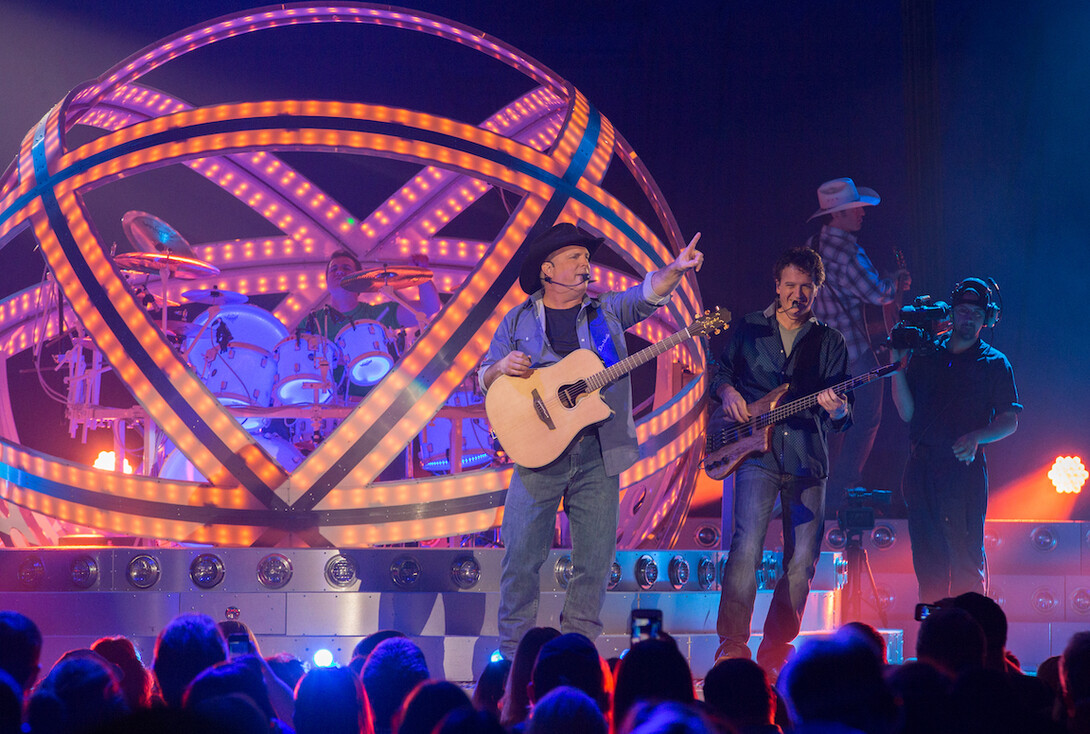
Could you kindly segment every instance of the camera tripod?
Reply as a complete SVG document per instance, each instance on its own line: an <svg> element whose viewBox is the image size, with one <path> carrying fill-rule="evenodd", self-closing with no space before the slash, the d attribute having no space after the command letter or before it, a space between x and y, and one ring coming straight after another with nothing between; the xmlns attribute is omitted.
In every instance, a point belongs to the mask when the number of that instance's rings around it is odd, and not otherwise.
<svg viewBox="0 0 1090 734"><path fill-rule="evenodd" d="M847 621L858 621L860 617L863 592L863 581L862 576L865 571L874 603L873 605L883 627L889 627L888 618L882 604L866 550L862 544L862 529L848 527L843 529L845 534L845 559L847 566L847 577L842 593L845 600L843 607Z"/></svg>

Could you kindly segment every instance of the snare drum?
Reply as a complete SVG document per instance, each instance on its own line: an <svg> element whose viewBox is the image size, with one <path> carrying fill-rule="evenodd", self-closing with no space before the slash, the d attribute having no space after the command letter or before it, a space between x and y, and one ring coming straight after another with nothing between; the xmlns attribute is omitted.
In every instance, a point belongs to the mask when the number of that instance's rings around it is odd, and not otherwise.
<svg viewBox="0 0 1090 734"><path fill-rule="evenodd" d="M287 329L274 315L256 306L245 304L225 305L209 323L210 310L203 313L193 322L199 327L208 326L189 339L186 345L191 363L203 382L224 406L239 405L269 407L277 370L273 349L277 342L287 335ZM259 417L248 417L240 422L248 431L263 428L269 421ZM227 345L221 348L220 341Z"/></svg>
<svg viewBox="0 0 1090 734"><path fill-rule="evenodd" d="M334 371L341 363L341 352L334 343L321 335L304 333L281 340L274 350L278 368L274 394L277 402L285 405L315 403L315 389L307 385L322 384L317 391L317 402L322 403L329 401L336 391Z"/></svg>
<svg viewBox="0 0 1090 734"><path fill-rule="evenodd" d="M342 327L336 336L336 342L342 353L349 380L356 385L371 386L381 381L391 370L395 362L391 336L388 328L379 322L368 320L356 320Z"/></svg>

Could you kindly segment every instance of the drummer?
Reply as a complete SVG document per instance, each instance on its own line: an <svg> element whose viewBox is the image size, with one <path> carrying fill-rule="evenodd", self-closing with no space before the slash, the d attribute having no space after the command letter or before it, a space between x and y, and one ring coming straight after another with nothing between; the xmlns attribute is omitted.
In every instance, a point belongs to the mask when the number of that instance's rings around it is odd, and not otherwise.
<svg viewBox="0 0 1090 734"><path fill-rule="evenodd" d="M300 331L319 334L333 341L342 328L355 321L368 320L381 323L393 333L404 334L406 330L413 330L419 325L416 315L406 306L390 301L377 304L370 304L359 300L359 295L342 287L341 283L345 277L362 269L361 263L354 254L346 250L337 250L329 258L326 268L326 283L329 294L329 302L308 314L300 324ZM441 304L437 288L431 279L418 286L420 300L413 304L428 320L440 310ZM348 396L359 398L368 392L369 388L351 384ZM412 258L412 265L423 267L427 265L427 256L417 255ZM338 381L342 374L337 374Z"/></svg>

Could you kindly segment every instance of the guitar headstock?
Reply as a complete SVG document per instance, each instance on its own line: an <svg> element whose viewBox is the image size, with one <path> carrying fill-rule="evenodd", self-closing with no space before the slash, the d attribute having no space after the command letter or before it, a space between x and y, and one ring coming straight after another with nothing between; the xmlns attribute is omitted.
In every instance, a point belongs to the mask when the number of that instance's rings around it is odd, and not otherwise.
<svg viewBox="0 0 1090 734"><path fill-rule="evenodd" d="M690 334L694 336L701 335L705 335L718 334L727 328L731 319L731 314L728 310L717 307L713 310L706 310L704 315L696 317L693 322L689 327Z"/></svg>

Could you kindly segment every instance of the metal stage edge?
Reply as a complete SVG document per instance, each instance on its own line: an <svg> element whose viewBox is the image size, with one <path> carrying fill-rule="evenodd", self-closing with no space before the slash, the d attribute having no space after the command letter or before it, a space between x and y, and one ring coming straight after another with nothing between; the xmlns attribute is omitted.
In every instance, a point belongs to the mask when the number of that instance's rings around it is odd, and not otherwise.
<svg viewBox="0 0 1090 734"><path fill-rule="evenodd" d="M200 612L222 621L232 607L255 634L264 655L287 652L307 661L320 649L330 650L336 663L347 664L358 640L380 629L397 629L409 635L422 649L433 675L456 681L475 681L498 645L497 621L501 548L420 548L322 549L63 547L0 550L0 608L22 612L36 622L44 634L43 666L50 665L67 650L88 646L99 637L121 634L133 639L147 665L152 659L156 635L177 613ZM725 551L618 551L614 569L616 582L607 594L598 648L606 658L618 655L629 646L629 610L655 607L663 612L664 630L674 636L697 677L702 677L714 662L720 573ZM827 632L838 627L844 570L840 553L823 552L803 622L804 634ZM541 570L539 624L557 627L570 571L570 551L553 550ZM767 550L757 572L759 588L752 627L758 634L770 602L782 554Z"/></svg>

